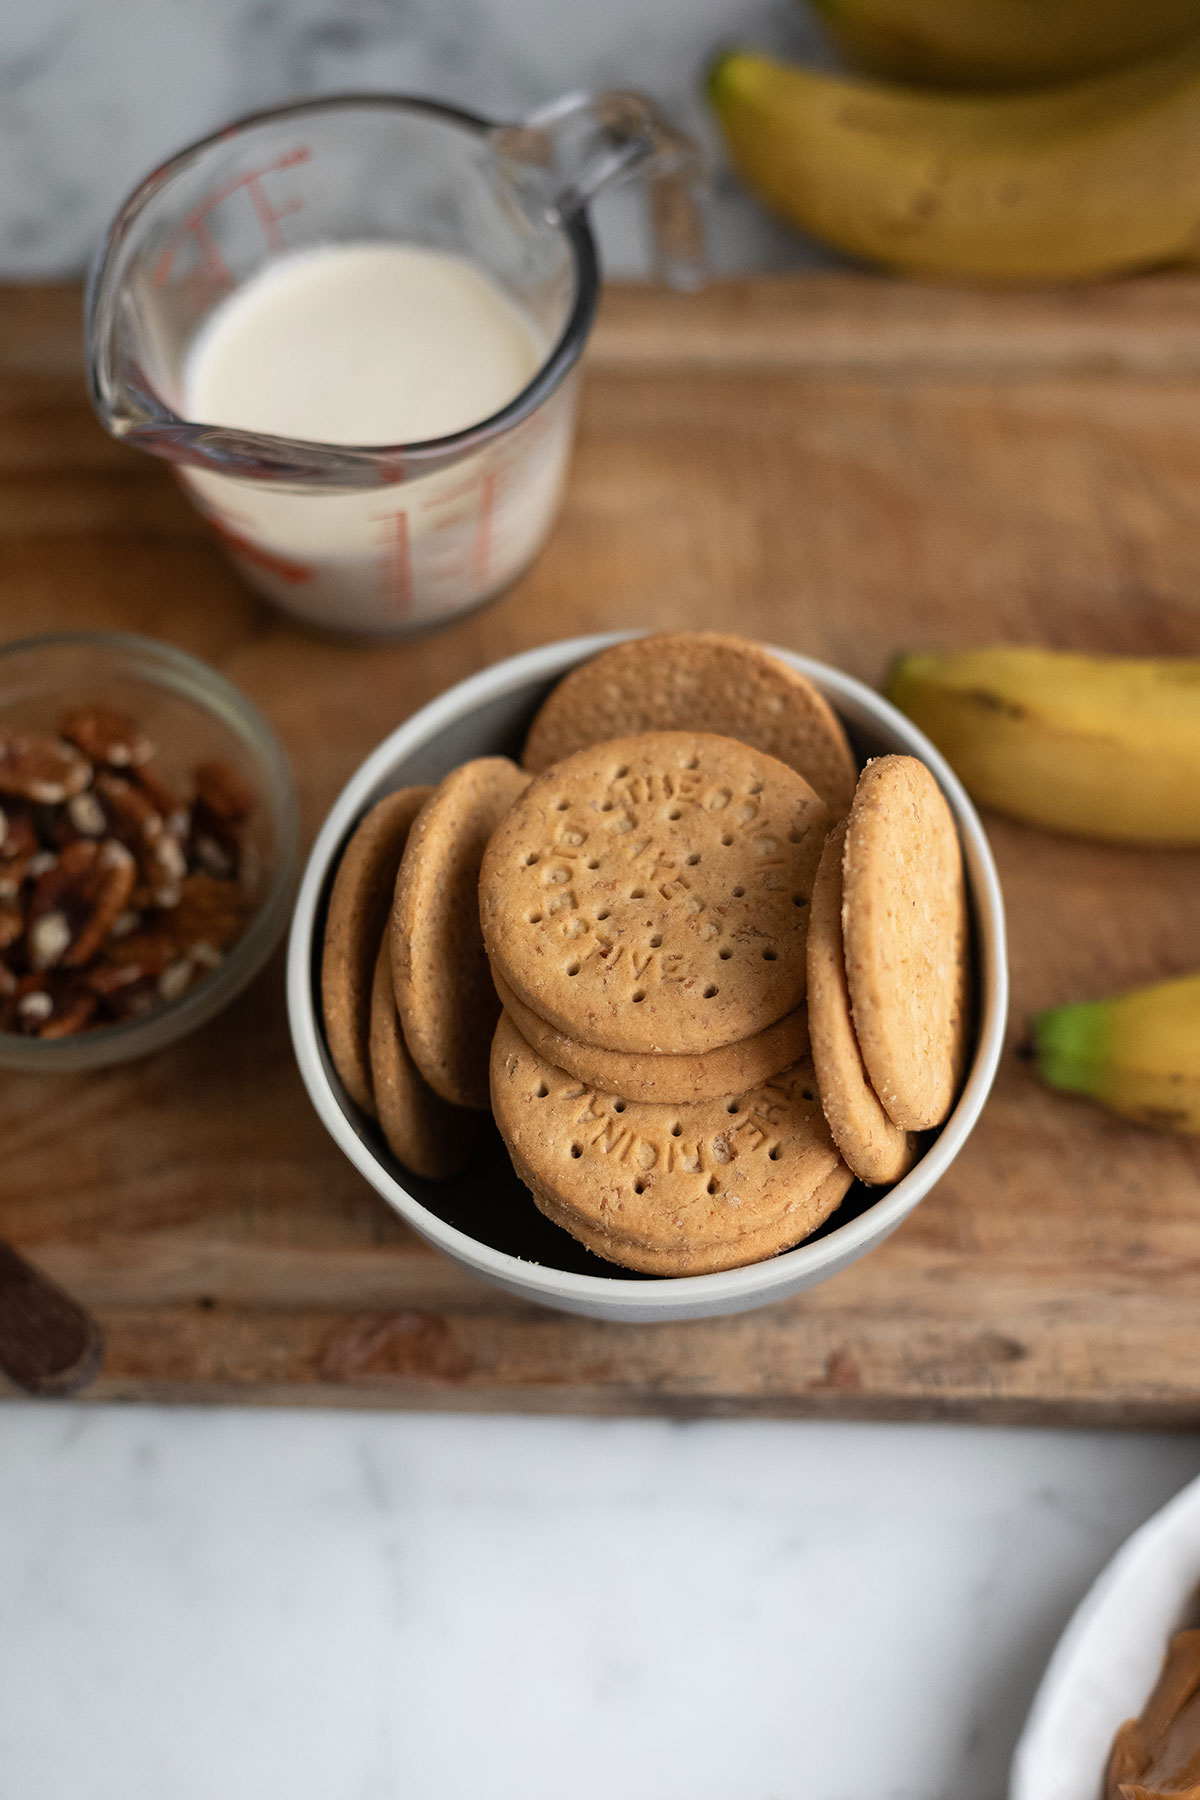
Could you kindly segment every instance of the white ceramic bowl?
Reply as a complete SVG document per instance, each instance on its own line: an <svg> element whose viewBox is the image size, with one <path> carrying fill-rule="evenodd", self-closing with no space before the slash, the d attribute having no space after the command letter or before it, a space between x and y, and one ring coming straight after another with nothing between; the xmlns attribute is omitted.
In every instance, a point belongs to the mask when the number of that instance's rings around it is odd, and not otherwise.
<svg viewBox="0 0 1200 1800"><path fill-rule="evenodd" d="M1127 1540L1078 1606L1046 1669L1014 1758L1009 1800L1097 1800L1114 1735L1123 1721L1140 1713L1158 1676L1169 1638L1175 1630L1196 1624L1195 1596L1200 1585L1200 1482L1192 1482Z"/></svg>
<svg viewBox="0 0 1200 1800"><path fill-rule="evenodd" d="M974 808L948 765L922 733L876 693L838 671L781 649L772 652L814 681L842 717L860 758L892 751L913 754L931 767L953 811L962 842L974 917L977 1007L975 1043L964 1088L953 1113L929 1149L903 1181L881 1192L854 1185L831 1220L800 1247L763 1262L718 1274L673 1278L634 1276L598 1259L543 1217L513 1173L498 1135L458 1181L431 1184L411 1175L390 1155L378 1131L349 1103L327 1054L320 1023L319 964L327 893L345 841L367 808L397 786L436 781L459 762L488 753L518 755L528 723L541 700L560 676L626 633L556 642L514 657L454 687L407 720L366 760L338 798L316 840L298 893L289 945L288 995L291 1030L301 1073L316 1110L338 1145L374 1187L421 1236L466 1267L517 1295L562 1310L610 1320L652 1322L736 1313L782 1298L834 1275L884 1239L940 1178L963 1146L983 1107L1000 1058L1008 1002L1003 904L992 856Z"/></svg>

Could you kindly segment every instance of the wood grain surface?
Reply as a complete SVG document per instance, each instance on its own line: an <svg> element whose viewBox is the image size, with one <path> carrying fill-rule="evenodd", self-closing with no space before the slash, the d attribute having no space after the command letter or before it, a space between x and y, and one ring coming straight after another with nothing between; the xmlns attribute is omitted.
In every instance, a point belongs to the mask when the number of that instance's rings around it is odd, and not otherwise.
<svg viewBox="0 0 1200 1800"><path fill-rule="evenodd" d="M688 300L634 287L610 291L589 357L578 448L565 513L542 559L498 604L450 630L409 644L362 645L295 628L245 591L162 466L107 439L88 411L81 370L78 291L37 287L0 292L0 637L42 628L123 627L163 636L213 661L258 701L294 755L308 837L363 754L414 708L462 676L536 642L594 629L675 625L729 627L808 652L875 683L898 648L1010 640L1125 652L1200 651L1200 280L1175 276L1060 294L974 294L846 274L721 283ZM725 1321L623 1328L557 1316L496 1293L422 1246L337 1153L306 1103L287 1040L279 960L228 1013L189 1041L128 1069L54 1079L6 1075L0 1088L0 1234L97 1312L108 1347L95 1398L206 1399L561 1411L979 1417L995 1420L1200 1424L1200 1141L1151 1136L1041 1088L1017 1051L1033 1009L1200 966L1200 854L1103 850L988 820L1010 909L1014 998L1009 1050L983 1122L950 1174L888 1242L847 1273L788 1303Z"/></svg>

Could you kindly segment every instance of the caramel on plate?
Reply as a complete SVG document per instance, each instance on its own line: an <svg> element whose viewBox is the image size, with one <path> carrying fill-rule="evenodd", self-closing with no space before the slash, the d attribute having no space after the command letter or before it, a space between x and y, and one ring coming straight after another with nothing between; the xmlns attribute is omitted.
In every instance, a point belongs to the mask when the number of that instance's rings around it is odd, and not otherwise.
<svg viewBox="0 0 1200 1800"><path fill-rule="evenodd" d="M1179 1631L1170 1640L1162 1672L1139 1717L1125 1722L1117 1733L1110 1756L1104 1790L1104 1800L1200 1800L1200 1629Z"/></svg>

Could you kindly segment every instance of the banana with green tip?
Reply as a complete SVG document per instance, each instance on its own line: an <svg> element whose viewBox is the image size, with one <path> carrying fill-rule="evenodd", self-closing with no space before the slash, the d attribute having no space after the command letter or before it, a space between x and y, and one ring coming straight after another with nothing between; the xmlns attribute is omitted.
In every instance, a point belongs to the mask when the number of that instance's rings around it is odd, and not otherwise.
<svg viewBox="0 0 1200 1800"><path fill-rule="evenodd" d="M1105 658L1016 646L899 656L887 676L884 692L938 745L975 800L1023 821L1064 833L1114 842L1174 846L1200 845L1200 658Z"/></svg>
<svg viewBox="0 0 1200 1800"><path fill-rule="evenodd" d="M1033 1023L1034 1051L1041 1076L1053 1087L1092 1098L1109 1109L1139 1123L1183 1133L1200 1133L1200 976L1196 974L1144 987L1117 998L1064 1006L1041 1013Z"/></svg>
<svg viewBox="0 0 1200 1800"><path fill-rule="evenodd" d="M1002 281L1074 280L1188 260L1200 242L1200 39L1128 68L1049 88L998 94L943 93L869 79L847 79L738 49L721 56L710 71L709 92L735 166L760 197L789 222L846 252L912 273Z"/></svg>

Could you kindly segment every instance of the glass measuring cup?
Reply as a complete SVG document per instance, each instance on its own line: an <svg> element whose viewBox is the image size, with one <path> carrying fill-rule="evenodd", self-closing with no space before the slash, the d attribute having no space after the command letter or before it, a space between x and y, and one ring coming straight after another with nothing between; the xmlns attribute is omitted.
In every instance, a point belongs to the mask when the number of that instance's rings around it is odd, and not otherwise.
<svg viewBox="0 0 1200 1800"><path fill-rule="evenodd" d="M601 186L639 173L647 182L657 272L674 286L697 286L703 266L699 153L646 99L630 94L567 97L516 125L498 125L438 103L409 97L349 96L299 103L241 121L181 152L150 175L120 208L95 261L88 287L86 329L90 390L101 420L112 434L168 460L246 579L274 602L311 623L352 631L402 633L448 620L500 592L538 553L559 507L573 431L577 364L593 320L600 282L586 204ZM449 436L405 444L348 446L298 440L196 421L185 416L188 353L210 316L229 296L282 256L319 246L410 243L462 256L494 281L535 331L544 356L529 384L497 413Z"/></svg>

